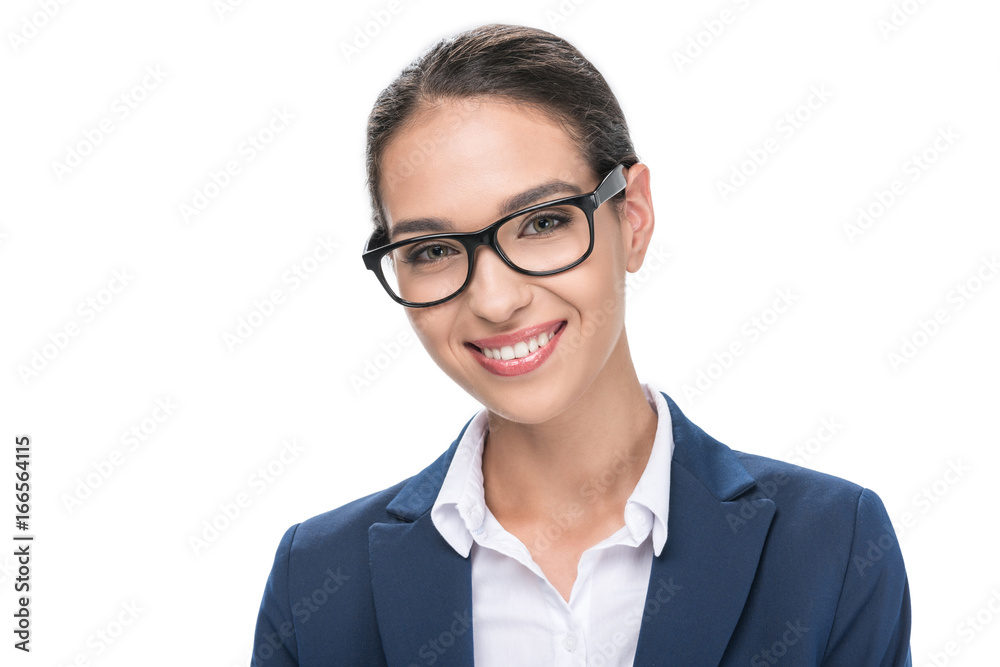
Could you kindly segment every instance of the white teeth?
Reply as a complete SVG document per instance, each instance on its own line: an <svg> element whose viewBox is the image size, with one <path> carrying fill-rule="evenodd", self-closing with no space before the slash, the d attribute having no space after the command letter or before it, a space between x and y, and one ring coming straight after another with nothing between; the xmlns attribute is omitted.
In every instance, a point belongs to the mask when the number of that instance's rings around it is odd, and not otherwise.
<svg viewBox="0 0 1000 667"><path fill-rule="evenodd" d="M504 346L500 348L481 348L482 353L488 358L500 360L511 360L517 358L522 358L536 351L550 342L555 334L543 333L535 337L530 338L526 341L520 341L511 346Z"/></svg>

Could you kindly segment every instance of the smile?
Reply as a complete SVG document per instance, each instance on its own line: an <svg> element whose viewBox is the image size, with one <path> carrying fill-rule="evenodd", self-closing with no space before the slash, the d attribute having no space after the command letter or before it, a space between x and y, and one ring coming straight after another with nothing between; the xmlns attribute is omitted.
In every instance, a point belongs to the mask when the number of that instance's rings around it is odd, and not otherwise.
<svg viewBox="0 0 1000 667"><path fill-rule="evenodd" d="M534 337L516 342L512 345L505 345L498 348L480 347L482 354L488 358L495 359L509 360L517 358L522 358L544 346L552 339L561 324L551 328L551 331L543 332Z"/></svg>
<svg viewBox="0 0 1000 667"><path fill-rule="evenodd" d="M499 336L468 342L467 346L472 350L477 361L487 370L497 375L510 376L523 374L535 369L550 356L566 322L560 320L546 323Z"/></svg>

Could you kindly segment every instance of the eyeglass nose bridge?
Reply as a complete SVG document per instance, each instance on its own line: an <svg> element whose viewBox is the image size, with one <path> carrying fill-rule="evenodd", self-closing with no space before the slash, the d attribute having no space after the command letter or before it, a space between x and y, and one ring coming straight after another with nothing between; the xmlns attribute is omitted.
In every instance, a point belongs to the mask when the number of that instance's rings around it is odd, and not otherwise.
<svg viewBox="0 0 1000 667"><path fill-rule="evenodd" d="M532 273L515 265L504 252L498 241L498 235L501 225L497 224L482 230L478 235L464 238L462 242L468 257L468 266L466 279L459 292L464 291L472 281L475 269L477 251L480 247L485 246L494 252L507 267L521 274L530 275Z"/></svg>

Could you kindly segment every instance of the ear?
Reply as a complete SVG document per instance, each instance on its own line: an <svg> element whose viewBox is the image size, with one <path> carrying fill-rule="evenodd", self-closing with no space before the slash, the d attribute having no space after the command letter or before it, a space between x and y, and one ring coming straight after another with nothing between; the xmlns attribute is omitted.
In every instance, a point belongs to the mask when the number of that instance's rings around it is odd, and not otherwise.
<svg viewBox="0 0 1000 667"><path fill-rule="evenodd" d="M649 168L641 163L636 163L626 170L626 184L625 219L622 224L623 239L625 242L626 270L635 274L641 267L654 230L654 214L651 197Z"/></svg>

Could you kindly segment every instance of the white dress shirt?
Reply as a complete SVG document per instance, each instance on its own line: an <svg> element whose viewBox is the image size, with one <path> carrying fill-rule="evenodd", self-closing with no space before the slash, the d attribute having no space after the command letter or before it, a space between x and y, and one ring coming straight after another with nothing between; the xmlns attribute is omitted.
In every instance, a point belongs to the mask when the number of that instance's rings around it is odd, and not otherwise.
<svg viewBox="0 0 1000 667"><path fill-rule="evenodd" d="M673 447L671 419L666 401L660 393L643 383L642 388L658 419L654 441L647 464L626 504L621 529L583 552L568 602L558 592L532 558L527 546L501 526L485 504L482 468L483 444L489 426L485 408L476 414L459 444L430 515L441 536L463 557L471 557L473 637L476 667L544 666L549 667L574 666L619 667L633 664L653 556L660 554L666 541L670 470ZM611 469L603 484L599 476L583 487L575 508L569 499L564 512L532 540L536 548L543 548L547 540L558 541L560 516L569 519L601 494L615 471Z"/></svg>

